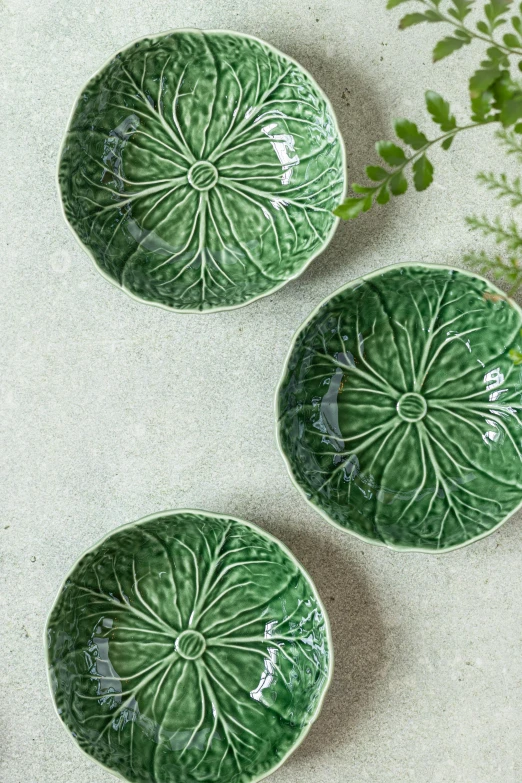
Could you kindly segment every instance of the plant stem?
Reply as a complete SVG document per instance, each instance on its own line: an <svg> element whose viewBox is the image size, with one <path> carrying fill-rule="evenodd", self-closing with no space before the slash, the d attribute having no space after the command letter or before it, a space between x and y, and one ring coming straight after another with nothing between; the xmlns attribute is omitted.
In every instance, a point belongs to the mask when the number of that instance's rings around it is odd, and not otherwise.
<svg viewBox="0 0 522 783"><path fill-rule="evenodd" d="M437 13L441 20L451 25L456 29L460 30L468 35L472 38L483 41L494 46L505 53L521 56L522 54L522 47L515 49L506 46L496 41L492 35L487 36L476 32L452 17L448 16L441 12L437 6L428 0L419 0L423 5L429 9Z"/></svg>
<svg viewBox="0 0 522 783"><path fill-rule="evenodd" d="M388 174L388 176L375 187L374 192L381 190L384 185L387 185L390 180L405 169L405 167L414 162L426 152L430 147L451 137L462 131L482 126L490 123L479 122L455 128L430 141L408 158L396 168Z"/></svg>

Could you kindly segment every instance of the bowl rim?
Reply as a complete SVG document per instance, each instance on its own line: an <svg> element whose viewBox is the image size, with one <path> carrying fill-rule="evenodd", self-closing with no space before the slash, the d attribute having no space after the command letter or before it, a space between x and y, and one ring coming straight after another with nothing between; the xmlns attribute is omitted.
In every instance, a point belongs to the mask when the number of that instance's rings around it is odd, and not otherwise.
<svg viewBox="0 0 522 783"><path fill-rule="evenodd" d="M485 282L492 292L500 296L518 313L522 325L522 308L509 296L485 277L465 269L450 265L419 262L399 262L384 266L356 278L341 286L322 300L312 311L296 330L293 336L283 364L283 370L275 390L274 404L275 424L275 436L278 449L286 466L287 472L292 483L306 502L311 507L331 525L366 543L400 553L442 555L465 547L487 537L495 532L510 518L522 508L522 501L492 528L464 542L437 550L423 547L404 546L376 540L358 533L334 520L316 503L308 497L305 491L298 483L294 476L290 461L284 451L281 441L281 424L279 398L285 379L289 363L297 340L301 333L323 307L335 297L347 290L378 276L396 269L413 267L431 270L452 271Z"/></svg>
<svg viewBox="0 0 522 783"><path fill-rule="evenodd" d="M61 582L46 618L43 631L43 640L45 655L46 678L53 707L61 725L76 748L82 752L89 759L116 777L128 783L128 779L114 769L99 761L80 746L72 732L59 714L52 686L50 670L51 666L48 642L48 634L50 619L61 597L65 584L83 558L95 550L112 536L124 529L131 528L156 519L174 515L190 514L212 519L225 519L247 526L277 545L285 553L307 580L323 616L328 644L328 673L316 706L307 723L301 732L297 740L278 763L259 776L250 779L248 783L258 783L279 769L304 741L312 726L320 715L326 695L330 687L334 671L334 651L331 627L327 611L315 583L310 574L285 543L269 532L255 523L231 515L216 513L194 508L175 508L153 513L140 518L134 521L117 526L106 533L77 557Z"/></svg>
<svg viewBox="0 0 522 783"><path fill-rule="evenodd" d="M145 299L135 294L112 278L99 266L93 253L80 238L66 215L64 201L60 184L60 167L65 145L68 138L71 124L82 97L91 82L98 76L120 55L146 39L154 40L180 33L219 35L230 35L255 41L297 66L310 80L324 102L333 120L334 128L340 146L342 171L344 180L340 201L346 198L348 187L346 148L335 111L330 100L313 75L294 58L266 41L256 36L227 29L206 29L186 27L188 28L174 28L157 33L147 34L134 39L115 52L84 82L75 99L68 117L58 152L55 173L55 183L61 212L63 219L71 231L77 243L87 254L98 273L115 287L135 301L175 313L186 314L205 314L239 309L267 296L274 294L288 283L300 277L314 260L327 249L332 240L341 218L333 214L333 223L322 244L309 258L299 270L269 290L238 304L214 307L202 310L197 308L178 308Z"/></svg>

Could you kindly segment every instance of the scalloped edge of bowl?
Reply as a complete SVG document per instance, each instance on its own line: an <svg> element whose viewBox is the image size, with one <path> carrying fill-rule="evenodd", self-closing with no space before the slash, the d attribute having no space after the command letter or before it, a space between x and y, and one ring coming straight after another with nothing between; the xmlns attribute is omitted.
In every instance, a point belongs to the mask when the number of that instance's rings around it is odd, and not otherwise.
<svg viewBox="0 0 522 783"><path fill-rule="evenodd" d="M256 41L297 66L309 78L330 111L340 145L345 184L339 200L344 200L347 194L348 186L346 148L335 111L330 100L313 75L295 59L259 37L245 33L224 29L173 28L159 33L147 34L133 40L112 54L84 83L74 101L59 148L55 173L55 183L62 217L72 233L77 243L89 257L97 272L106 280L133 300L145 304L171 312L182 314L205 314L236 310L275 293L289 283L299 278L314 260L325 251L331 242L341 219L334 215L334 222L322 245L295 274L290 276L269 291L250 298L240 304L215 307L206 309L190 308L183 309L148 300L138 296L109 276L98 264L92 252L82 241L67 218L59 178L61 160L72 120L83 94L92 80L108 67L116 57L146 39L157 39L177 33L200 33L232 35Z"/></svg>
<svg viewBox="0 0 522 783"><path fill-rule="evenodd" d="M279 762L268 771L257 777L252 778L248 783L259 783L280 768L299 747L305 739L321 712L325 698L332 681L334 669L334 652L330 621L325 607L315 583L310 574L293 553L281 540L256 524L231 515L216 513L194 508L177 508L154 513L134 521L117 526L108 532L80 554L61 581L51 607L47 615L43 631L43 639L47 682L54 711L62 727L76 748L93 763L104 769L115 777L128 783L129 779L97 760L80 746L70 730L59 715L51 682L49 652L47 637L50 618L59 600L66 582L74 572L77 565L85 556L99 547L102 543L122 529L134 527L143 523L169 515L192 514L214 519L227 519L245 525L279 546L304 575L310 585L324 618L329 650L328 669L328 676L315 709L296 742Z"/></svg>
<svg viewBox="0 0 522 783"><path fill-rule="evenodd" d="M371 545L402 553L441 555L464 548L493 534L507 521L522 508L522 501L505 517L491 529L462 543L449 547L437 550L427 548L403 546L399 544L391 544L366 537L335 521L322 509L308 497L305 490L299 485L294 476L290 462L283 449L280 437L280 420L279 397L287 371L288 365L298 337L303 330L329 301L346 290L382 274L394 269L410 267L455 271L472 278L481 280L486 283L492 292L499 295L517 311L522 321L522 308L510 297L485 277L464 269L451 265L416 262L400 262L394 264L390 264L358 277L340 287L322 300L296 330L292 338L290 346L284 361L282 373L276 387L274 403L276 444L285 464L292 483L309 506L313 509L331 525L349 535Z"/></svg>

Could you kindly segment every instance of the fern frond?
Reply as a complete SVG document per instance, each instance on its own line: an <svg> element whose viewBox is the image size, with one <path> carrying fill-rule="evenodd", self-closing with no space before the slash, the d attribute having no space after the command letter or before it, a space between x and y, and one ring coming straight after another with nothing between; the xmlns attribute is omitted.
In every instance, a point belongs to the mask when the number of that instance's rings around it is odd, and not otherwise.
<svg viewBox="0 0 522 783"><path fill-rule="evenodd" d="M477 176L478 181L485 185L490 190L496 192L497 198L509 198L512 207L520 206L522 203L522 184L519 177L510 182L505 174L496 175L492 173L480 172Z"/></svg>
<svg viewBox="0 0 522 783"><path fill-rule="evenodd" d="M506 149L506 154L511 155L515 155L522 163L522 135L514 132L513 130L509 130L502 128L496 132L496 135Z"/></svg>
<svg viewBox="0 0 522 783"><path fill-rule="evenodd" d="M470 216L465 219L471 229L480 231L486 236L493 236L496 242L505 244L507 249L514 251L522 250L522 235L515 221L511 220L508 224L504 225L498 215L494 220L490 220L485 216L481 217L475 216Z"/></svg>
<svg viewBox="0 0 522 783"><path fill-rule="evenodd" d="M504 279L510 286L509 295L512 296L519 289L522 284L522 258L518 258L514 256L508 257L504 257L498 254L490 256L482 250L478 252L470 252L464 256L464 261L479 272L492 275L495 279Z"/></svg>

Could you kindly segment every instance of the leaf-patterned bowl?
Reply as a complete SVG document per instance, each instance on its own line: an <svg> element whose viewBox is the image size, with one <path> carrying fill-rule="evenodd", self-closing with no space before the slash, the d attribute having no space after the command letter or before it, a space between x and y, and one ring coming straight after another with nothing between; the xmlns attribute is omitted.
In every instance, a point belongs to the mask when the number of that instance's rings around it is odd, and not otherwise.
<svg viewBox="0 0 522 783"><path fill-rule="evenodd" d="M327 520L366 541L400 550L431 552L449 551L483 537L501 525L522 504L522 367L517 365L521 347L522 311L510 298L483 278L445 266L413 264L391 266L349 283L320 305L307 320L294 339L276 396L277 438L292 479L305 497Z"/></svg>
<svg viewBox="0 0 522 783"><path fill-rule="evenodd" d="M135 783L247 783L260 780L279 766L303 739L318 714L331 677L332 649L328 618L311 579L285 546L255 525L228 517L187 510L156 514L113 531L80 558L63 583L48 620L46 631L47 662L52 695L60 718L81 749L117 776Z"/></svg>
<svg viewBox="0 0 522 783"><path fill-rule="evenodd" d="M104 276L138 300L175 310L192 311L228 309L240 306L272 292L297 275L327 246L338 221L331 211L345 196L345 152L331 104L310 75L297 62L252 36L222 31L180 30L137 40L113 57L84 87L72 112L60 154L58 177L64 215L80 242Z"/></svg>

